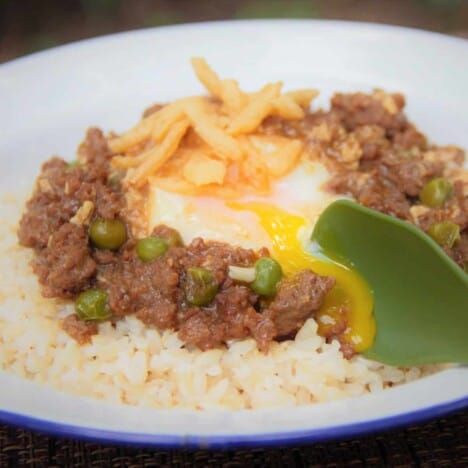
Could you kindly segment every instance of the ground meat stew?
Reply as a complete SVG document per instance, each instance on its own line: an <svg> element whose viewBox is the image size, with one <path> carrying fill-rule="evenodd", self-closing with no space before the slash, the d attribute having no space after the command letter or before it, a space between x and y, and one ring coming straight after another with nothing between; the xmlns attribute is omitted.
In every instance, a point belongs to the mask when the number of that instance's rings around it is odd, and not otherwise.
<svg viewBox="0 0 468 468"><path fill-rule="evenodd" d="M403 112L405 101L401 94L386 94L380 91L372 93L334 94L329 112L320 111L309 113L301 122L292 122L271 116L263 122L262 131L268 134L279 134L304 139L309 158L321 161L327 166L332 175L327 187L330 191L352 197L362 205L415 224L434 238L461 268L467 269L468 255L468 187L467 173L464 169L465 152L456 146L438 146L429 144L426 138L406 117ZM445 229L453 236L436 235Z"/></svg>
<svg viewBox="0 0 468 468"><path fill-rule="evenodd" d="M147 325L162 329L176 329L184 342L203 350L222 346L227 340L253 337L261 350L267 351L270 341L293 337L308 318L315 316L335 282L334 278L320 276L309 270L304 270L279 282L273 297L260 296L247 283L233 279L229 274L229 266L253 267L258 260L270 256L267 249L255 251L196 237L189 245L183 245L179 233L167 225L158 225L147 239L135 239L129 224L120 173L113 171L110 161L112 155L102 131L91 127L79 149L79 163L69 163L55 157L44 164L20 223L18 234L21 245L35 249L36 254L32 267L40 282L43 296L87 301L94 306L101 300L103 319L113 321L132 313ZM334 95L330 111L308 112L303 120L293 122L277 117L266 117L259 132L297 138L305 142L305 157L324 162L331 174L327 190L352 197L361 204L415 224L435 238L461 267L466 267L468 259L468 206L466 174L463 170L464 153L458 148L431 146L403 114L404 98L400 94L384 95L377 92L371 95L360 93ZM63 321L63 328L80 343L85 343L99 330L95 322L74 314ZM332 329L328 338L339 338L346 328L346 322ZM342 350L347 357L353 355L352 349L343 342ZM452 230L451 243L444 234L447 229ZM159 110L162 106L153 106L146 115Z"/></svg>
<svg viewBox="0 0 468 468"><path fill-rule="evenodd" d="M98 129L90 129L81 148L82 164L70 165L56 157L45 163L20 225L18 234L21 245L35 248L36 252L33 268L42 286L43 294L48 297L75 298L82 292L95 288L106 292L111 321L133 313L146 324L161 329L178 329L181 339L204 350L219 346L231 339L252 336L257 340L259 348L267 351L270 340L294 334L319 308L325 295L334 285L334 279L319 276L309 271L281 283L277 296L268 302L252 291L248 285L234 281L228 274L229 266L251 267L260 258L269 255L265 248L258 252L198 238L186 246L182 245L177 231L163 225L157 226L151 235L156 239L164 239L169 247L165 253L150 261L144 261L137 255L136 240L131 237L131 230L127 227L128 238L118 250L97 248L90 239L88 223L77 221L87 201L93 209L82 214L83 220L91 222L97 219L113 220L119 217L125 223L125 201L119 185L114 183L108 162L109 154L105 138ZM211 273L216 289L215 298L202 306L188 303L184 288L192 268L201 268ZM81 344L87 341L98 331L95 323L80 319L75 315L66 318L63 324L64 329Z"/></svg>

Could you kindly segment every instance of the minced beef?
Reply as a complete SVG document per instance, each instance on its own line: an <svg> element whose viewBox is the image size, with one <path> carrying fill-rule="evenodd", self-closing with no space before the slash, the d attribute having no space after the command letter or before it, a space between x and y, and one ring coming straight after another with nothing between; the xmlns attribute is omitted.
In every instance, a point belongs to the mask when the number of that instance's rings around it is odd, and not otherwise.
<svg viewBox="0 0 468 468"><path fill-rule="evenodd" d="M33 269L43 287L42 291L44 296L67 298L72 297L91 286L96 272L96 263L91 256L87 232L84 226L70 223L65 223L51 236L48 245L38 253L32 264Z"/></svg>
<svg viewBox="0 0 468 468"><path fill-rule="evenodd" d="M322 277L309 270L303 270L290 279L286 279L281 282L274 298L265 311L266 316L274 322L276 330L276 336L281 337L285 337L293 335L301 328L306 319L313 315L320 307L324 300L326 293L332 289L335 284L335 279L330 277Z"/></svg>
<svg viewBox="0 0 468 468"><path fill-rule="evenodd" d="M75 196L69 196L67 187L79 185L80 181L77 171L70 171L67 175L67 163L59 158L52 158L43 165L41 173L36 182L36 187L33 196L27 203L26 210L21 219L18 234L19 240L22 245L37 249L41 249L47 246L50 236L63 224L69 221L79 208L80 202Z"/></svg>
<svg viewBox="0 0 468 468"><path fill-rule="evenodd" d="M63 330L67 333L73 338L80 344L85 344L90 342L93 335L98 334L98 326L96 322L85 321L81 320L74 314L68 316L63 320L62 325Z"/></svg>
<svg viewBox="0 0 468 468"><path fill-rule="evenodd" d="M394 94L390 96L395 107L394 112L391 112L382 105L382 101L371 95L360 93L348 94L336 93L331 100L331 112L338 115L341 121L349 131L364 125L375 125L384 129L388 135L393 135L406 127L407 123L406 118L402 112L405 102L404 97L400 94Z"/></svg>
<svg viewBox="0 0 468 468"><path fill-rule="evenodd" d="M403 158L394 153L388 152L379 159L379 163L376 168L379 171L381 178L393 183L402 194L408 197L414 197L418 196L425 183L434 178L442 174L443 165L439 162L431 162L416 158Z"/></svg>
<svg viewBox="0 0 468 468"><path fill-rule="evenodd" d="M217 313L221 316L231 339L241 339L249 336L249 332L251 325L249 318L250 313L257 315L254 308L258 301L259 296L253 292L250 288L244 285L234 284L226 287L220 291L215 300Z"/></svg>
<svg viewBox="0 0 468 468"><path fill-rule="evenodd" d="M229 266L252 267L260 257L269 255L267 248L255 251L197 238L185 247L177 231L165 225L156 226L151 235L164 238L171 247L162 257L145 263L136 255L135 240L131 236L118 251L96 249L89 241L88 225L97 218L125 220L125 197L118 184L111 183L109 159L111 155L102 132L94 128L89 130L79 150L80 165L71 165L56 157L44 164L34 192L21 221L18 234L20 243L36 250L33 268L42 286L42 293L48 297L74 298L89 288L99 288L107 291L108 305L115 320L133 313L147 325L162 329L176 329L184 342L204 350L220 346L230 340L254 336L260 349L267 351L271 341L296 332L305 321L317 312L327 290L334 284L331 278L320 277L311 272L283 282L276 299L264 301L246 285L229 278ZM203 267L213 274L218 290L213 302L203 307L196 307L186 302L184 284L188 268ZM63 321L63 329L80 343L86 343L98 330L96 323L80 320L77 315L71 315Z"/></svg>
<svg viewBox="0 0 468 468"><path fill-rule="evenodd" d="M71 165L59 158L55 157L45 163L36 182L36 187L33 195L26 205L26 211L21 219L18 234L21 245L38 249L46 248L50 237L63 224L70 221L85 201L91 201L97 214L103 218L112 219L118 216L122 212L124 205L123 197L113 188L109 184L109 165L108 160L110 155L106 141L101 131L93 128L87 132L85 142L80 146L79 153L82 158L81 164Z"/></svg>
<svg viewBox="0 0 468 468"><path fill-rule="evenodd" d="M166 256L151 262L142 262L136 255L128 260L122 259L117 262L101 266L97 278L97 285L108 292L110 309L118 316L124 316L130 314L135 314L144 322L162 329L175 328L177 321L177 299L179 276L176 265L170 265Z"/></svg>
<svg viewBox="0 0 468 468"><path fill-rule="evenodd" d="M260 348L266 350L273 339L285 336L284 332L288 323L287 335L293 335L302 324L318 310L326 293L334 284L333 279L316 275L309 271L282 282L277 295L268 308L259 312L255 309L260 307L260 298L250 288L231 279L228 274L229 265L252 266L265 251L256 252L219 242L210 242L197 238L185 247L171 247L165 255L153 261L143 262L134 254L129 258L100 265L96 284L108 292L109 306L118 317L133 313L145 323L161 329L174 328L179 330L179 335L182 340L201 349L208 349L219 346L231 339L241 339L253 335L257 340ZM195 266L206 268L214 275L219 289L212 303L204 307L196 307L186 302L183 286L187 269ZM154 232L169 233L167 226L156 227Z"/></svg>
<svg viewBox="0 0 468 468"><path fill-rule="evenodd" d="M269 255L266 248L256 252L222 243L196 239L184 247L177 231L165 225L156 226L151 235L162 237L171 246L162 257L148 262L141 261L136 254L132 230L127 226L129 238L118 251L99 250L89 243L88 225L97 218L126 220L126 204L120 181L124 174L111 171L110 160L113 156L100 129L90 128L78 150L79 164L71 165L56 157L45 163L20 223L18 237L21 244L35 249L36 255L32 265L46 297L75 298L88 288L97 287L106 290L113 321L133 313L146 324L161 329L176 329L183 342L203 350L220 346L230 340L254 337L260 350L267 351L270 341L293 337L308 318L315 317L327 294L334 286L336 280L305 270L280 282L275 297L269 299L261 298L245 284L234 280L229 276L229 266L252 267L260 257ZM333 192L351 196L363 205L413 223L426 232L433 222L450 221L460 226L461 242L446 251L462 268L468 263L468 204L466 174L462 171L464 155L459 148L429 146L424 135L404 116L404 97L398 94L387 95L377 91L371 95L360 93L334 95L330 110L310 112L300 121L269 117L261 124L260 132L302 139L309 158L324 163L331 175L326 188ZM199 308L187 302L184 291L188 268L202 267L212 272L218 290L211 303ZM441 209L425 207L417 200L422 186L435 177L448 177L454 184L453 194ZM74 314L63 320L63 328L80 343L88 342L98 329L96 323L82 321ZM344 311L343 317L323 335L327 338L340 340L344 355L349 358L355 351L342 338L347 325ZM156 105L144 114L148 116L161 107Z"/></svg>
<svg viewBox="0 0 468 468"><path fill-rule="evenodd" d="M265 119L261 129L265 134L279 134L304 139L306 152L311 160L318 160L326 166L331 176L325 187L328 191L353 197L358 203L386 214L411 222L426 232L433 222L449 221L459 225L462 241L445 251L464 269L468 263L468 256L463 244L468 228L468 183L463 166L466 157L462 149L452 146L440 147L428 144L427 139L403 114L405 101L401 94L387 94L377 90L373 94L355 93L346 94L338 93L332 97L330 111L319 110L308 113L302 121L292 123L277 117ZM442 208L425 207L419 200L419 194L426 183L437 177L445 177L451 181L454 188L453 193Z"/></svg>
<svg viewBox="0 0 468 468"><path fill-rule="evenodd" d="M403 219L409 219L411 205L409 201L399 189L392 183L374 174L364 173L356 171L352 172L341 171L336 173L334 177L327 183L326 187L332 191L353 197L359 203L365 206L384 213Z"/></svg>

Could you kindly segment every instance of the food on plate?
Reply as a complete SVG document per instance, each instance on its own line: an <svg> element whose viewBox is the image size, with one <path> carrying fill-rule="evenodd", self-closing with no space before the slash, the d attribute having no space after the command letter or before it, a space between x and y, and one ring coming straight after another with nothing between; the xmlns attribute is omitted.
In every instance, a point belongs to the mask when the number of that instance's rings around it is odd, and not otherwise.
<svg viewBox="0 0 468 468"><path fill-rule="evenodd" d="M468 259L468 202L463 150L432 145L403 115L404 97L377 90L372 93L335 94L328 111L309 108L318 91L308 89L284 92L280 82L268 84L259 91L246 93L235 80L220 79L203 59L192 59L193 70L210 95L186 97L170 103L152 105L133 129L119 135L90 128L73 164L55 157L44 164L18 226L19 244L30 249L17 248L18 272L30 258L43 298L38 297L38 285L30 280L27 296L32 306L20 315L45 333L26 332L23 323L4 314L0 317L7 329L0 348L5 368L73 392L128 403L168 407L172 406L250 408L265 406L305 404L374 391L433 371L435 367L399 369L371 362L358 355L372 345L375 333L371 290L357 272L324 258L309 242L313 224L325 207L338 197L350 197L364 205L414 223L430 234L463 269ZM20 337L35 335L26 351ZM18 294L26 294L20 281Z"/></svg>

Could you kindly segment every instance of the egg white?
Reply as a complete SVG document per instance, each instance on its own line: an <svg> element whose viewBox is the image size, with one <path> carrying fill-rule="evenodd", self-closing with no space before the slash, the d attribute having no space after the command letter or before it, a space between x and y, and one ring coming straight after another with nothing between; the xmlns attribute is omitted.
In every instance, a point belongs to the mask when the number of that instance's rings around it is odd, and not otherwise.
<svg viewBox="0 0 468 468"><path fill-rule="evenodd" d="M261 225L256 214L251 212L232 209L227 205L225 200L216 198L188 196L169 192L153 186L150 191L149 231L158 224L165 224L178 230L186 244L196 237L201 237L205 239L222 241L245 248L257 249L264 247L271 249L272 245L271 240ZM269 196L250 196L237 200L239 203L251 201L267 203L305 218L307 225L298 236L308 237L319 215L332 201L336 200L339 196L328 193L321 187L331 176L323 165L317 162L303 162L291 173L274 184L272 192Z"/></svg>

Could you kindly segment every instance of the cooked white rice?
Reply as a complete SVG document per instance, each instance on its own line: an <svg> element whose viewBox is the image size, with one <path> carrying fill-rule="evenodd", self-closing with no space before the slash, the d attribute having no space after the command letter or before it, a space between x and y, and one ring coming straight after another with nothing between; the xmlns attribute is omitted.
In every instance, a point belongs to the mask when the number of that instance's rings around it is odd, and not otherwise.
<svg viewBox="0 0 468 468"><path fill-rule="evenodd" d="M438 370L441 366L397 368L370 361L358 356L350 360L343 358L337 341L327 344L317 333L317 324L311 319L306 322L293 341L272 344L270 352L266 355L258 351L254 340L250 339L230 343L227 349L203 351L185 349L175 332L161 332L147 326L131 315L113 327L110 323L101 324L99 334L93 337L91 344L80 346L61 329L59 319L73 311L72 305L41 297L38 283L29 266L33 250L20 247L17 242L16 228L24 201L9 195L0 198L0 253L2 261L0 284L0 368L24 377L72 394L128 404L163 408L177 407L201 409L219 408L234 409L296 406L358 396L371 392L378 392L390 386L407 382Z"/></svg>

